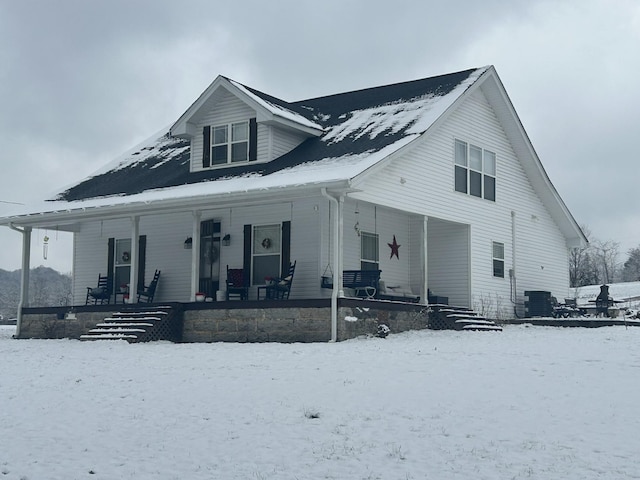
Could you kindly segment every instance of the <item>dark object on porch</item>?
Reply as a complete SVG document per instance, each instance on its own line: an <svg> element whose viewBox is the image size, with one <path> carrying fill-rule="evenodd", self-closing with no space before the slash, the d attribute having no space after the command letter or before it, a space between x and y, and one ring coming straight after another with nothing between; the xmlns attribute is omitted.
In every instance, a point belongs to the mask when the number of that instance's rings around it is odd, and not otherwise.
<svg viewBox="0 0 640 480"><path fill-rule="evenodd" d="M378 293L381 270L343 270L343 287L355 290L355 296L363 298L375 298Z"/></svg>
<svg viewBox="0 0 640 480"><path fill-rule="evenodd" d="M528 301L525 301L525 317L529 318L532 317L551 317L553 313L553 308L551 298L551 292L545 291L525 291L524 294L528 297Z"/></svg>
<svg viewBox="0 0 640 480"><path fill-rule="evenodd" d="M87 292L85 305L89 305L92 301L94 305L101 304L109 304L110 302L112 285L110 280L108 276L103 276L99 274L97 286L92 288L93 287L87 287Z"/></svg>
<svg viewBox="0 0 640 480"><path fill-rule="evenodd" d="M278 279L271 285L266 285L266 299L287 300L289 296L294 275L297 260L293 262L295 263L290 264L287 275L282 278Z"/></svg>
<svg viewBox="0 0 640 480"><path fill-rule="evenodd" d="M226 300L229 301L231 296L237 296L241 300L248 300L248 285L245 280L244 269L230 269L227 264L226 291Z"/></svg>
<svg viewBox="0 0 640 480"><path fill-rule="evenodd" d="M448 297L442 296L433 295L430 289L428 289L428 303L431 305L435 304L442 305L448 305L449 302Z"/></svg>
<svg viewBox="0 0 640 480"><path fill-rule="evenodd" d="M551 297L553 310L552 316L555 318L563 318L576 317L582 314L581 310L577 306L577 299L565 298L563 303L558 303L555 297Z"/></svg>
<svg viewBox="0 0 640 480"><path fill-rule="evenodd" d="M161 271L160 270L156 270L153 278L149 285L142 288L137 291L137 301L140 302L141 298L144 298L147 303L152 303L154 298Z"/></svg>
<svg viewBox="0 0 640 480"><path fill-rule="evenodd" d="M615 305L613 299L609 294L609 285L601 285L600 288L600 292L596 298L595 305L596 303L596 315L598 316L602 315L606 317L609 316L609 308Z"/></svg>
<svg viewBox="0 0 640 480"><path fill-rule="evenodd" d="M401 285L393 286L387 286L383 280L378 281L379 288L376 297L377 299L384 300L398 301L414 303L418 303L421 297L412 293L410 288Z"/></svg>

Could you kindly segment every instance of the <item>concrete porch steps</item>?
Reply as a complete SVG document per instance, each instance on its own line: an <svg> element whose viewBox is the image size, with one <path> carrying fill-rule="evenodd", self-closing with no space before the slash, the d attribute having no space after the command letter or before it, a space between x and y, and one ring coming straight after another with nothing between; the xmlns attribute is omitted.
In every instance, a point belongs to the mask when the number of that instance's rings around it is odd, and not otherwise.
<svg viewBox="0 0 640 480"><path fill-rule="evenodd" d="M80 340L84 341L101 340L125 340L131 343L137 343L161 340L177 341L178 339L180 309L174 306L139 306L128 306L121 311L112 314L85 334L80 336Z"/></svg>
<svg viewBox="0 0 640 480"><path fill-rule="evenodd" d="M479 315L470 308L437 304L435 305L430 305L431 311L429 317L429 328L440 330L446 329L464 331L502 331L502 328L493 321Z"/></svg>

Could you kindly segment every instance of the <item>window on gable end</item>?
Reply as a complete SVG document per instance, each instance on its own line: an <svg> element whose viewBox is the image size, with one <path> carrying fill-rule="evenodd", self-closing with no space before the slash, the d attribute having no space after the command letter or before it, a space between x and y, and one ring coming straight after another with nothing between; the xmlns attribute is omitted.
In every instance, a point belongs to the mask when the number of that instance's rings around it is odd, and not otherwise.
<svg viewBox="0 0 640 480"><path fill-rule="evenodd" d="M492 201L496 199L496 153L457 139L455 139L455 148L454 183L455 191Z"/></svg>

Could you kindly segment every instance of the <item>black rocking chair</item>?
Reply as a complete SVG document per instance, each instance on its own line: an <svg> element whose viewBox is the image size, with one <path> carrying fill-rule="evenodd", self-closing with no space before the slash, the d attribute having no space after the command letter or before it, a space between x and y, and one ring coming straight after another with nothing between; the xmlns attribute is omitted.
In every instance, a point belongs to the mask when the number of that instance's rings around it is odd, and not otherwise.
<svg viewBox="0 0 640 480"><path fill-rule="evenodd" d="M226 300L229 301L231 296L237 297L241 300L248 300L248 285L245 280L244 269L229 269L227 264L226 293Z"/></svg>
<svg viewBox="0 0 640 480"><path fill-rule="evenodd" d="M142 288L143 289L138 289L137 294L137 301L140 302L141 298L145 299L146 303L152 303L154 298L161 271L160 270L156 270L153 278L149 285Z"/></svg>
<svg viewBox="0 0 640 480"><path fill-rule="evenodd" d="M290 265L287 274L282 278L276 280L274 284L266 286L266 299L283 300L288 300L290 292L295 271L296 261L294 263Z"/></svg>
<svg viewBox="0 0 640 480"><path fill-rule="evenodd" d="M88 305L92 302L94 305L101 304L109 304L111 296L111 288L112 290L111 282L108 276L103 276L99 274L97 286L95 287L87 287L86 301L85 304Z"/></svg>

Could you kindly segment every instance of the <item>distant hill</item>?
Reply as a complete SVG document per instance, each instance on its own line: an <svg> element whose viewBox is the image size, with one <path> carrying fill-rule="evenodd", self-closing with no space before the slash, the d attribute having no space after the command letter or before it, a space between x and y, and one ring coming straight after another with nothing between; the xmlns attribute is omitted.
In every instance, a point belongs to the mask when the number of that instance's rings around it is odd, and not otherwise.
<svg viewBox="0 0 640 480"><path fill-rule="evenodd" d="M71 276L57 272L50 268L41 266L31 270L30 275L30 306L55 306L68 304L71 299ZM5 320L16 316L20 295L20 286L21 270L9 271L0 269L0 313Z"/></svg>

